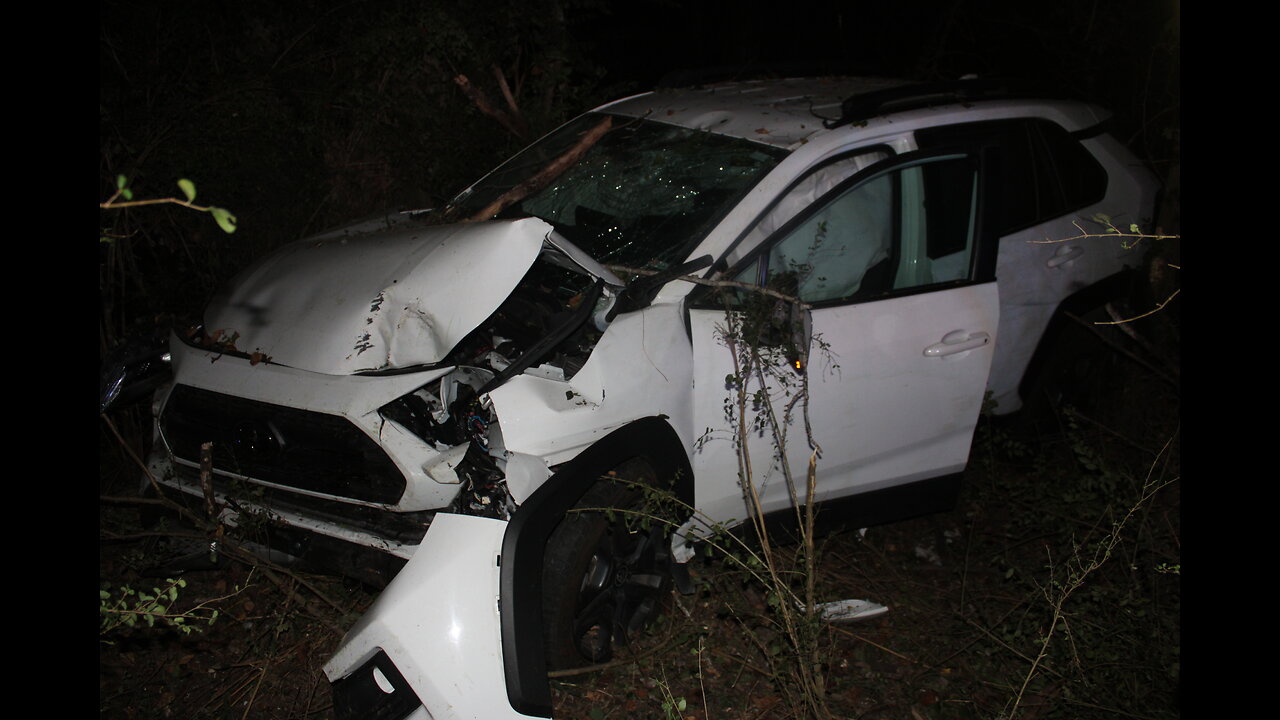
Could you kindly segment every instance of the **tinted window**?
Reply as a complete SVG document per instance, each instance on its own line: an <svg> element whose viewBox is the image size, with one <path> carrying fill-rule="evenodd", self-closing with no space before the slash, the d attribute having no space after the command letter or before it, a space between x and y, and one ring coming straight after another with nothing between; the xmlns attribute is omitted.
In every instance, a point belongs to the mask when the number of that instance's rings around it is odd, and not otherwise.
<svg viewBox="0 0 1280 720"><path fill-rule="evenodd" d="M1016 119L953 125L916 131L917 144L926 149L960 146L969 149L984 149L988 166L992 171L988 177L989 218L996 235L1002 235L1056 218L1099 201L1105 196L1107 184L1106 172L1087 150L1057 124L1041 119Z"/></svg>

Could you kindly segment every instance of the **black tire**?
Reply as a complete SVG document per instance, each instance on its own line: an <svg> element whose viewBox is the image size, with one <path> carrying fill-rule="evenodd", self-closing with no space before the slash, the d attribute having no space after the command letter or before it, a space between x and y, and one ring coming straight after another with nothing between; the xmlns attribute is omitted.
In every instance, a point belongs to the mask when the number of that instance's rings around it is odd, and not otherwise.
<svg viewBox="0 0 1280 720"><path fill-rule="evenodd" d="M1104 308L1096 308L1081 316L1080 321L1065 317L1047 348L1046 359L1026 403L1028 412L1023 414L1035 424L1052 427L1057 425L1059 414L1064 407L1071 406L1085 412L1091 412L1115 395L1119 361L1119 354L1099 336L1099 332L1113 337L1119 334L1107 326L1097 326L1093 324L1111 320Z"/></svg>
<svg viewBox="0 0 1280 720"><path fill-rule="evenodd" d="M549 669L561 669L603 663L613 658L615 648L628 646L631 637L656 616L671 587L668 525L653 521L643 528L635 515L625 512L640 508L646 496L637 483L656 487L657 478L651 467L642 460L632 460L618 467L613 474L621 483L605 478L596 483L567 515L548 540L543 568L543 593L544 635ZM622 511L610 513L586 508L610 508Z"/></svg>

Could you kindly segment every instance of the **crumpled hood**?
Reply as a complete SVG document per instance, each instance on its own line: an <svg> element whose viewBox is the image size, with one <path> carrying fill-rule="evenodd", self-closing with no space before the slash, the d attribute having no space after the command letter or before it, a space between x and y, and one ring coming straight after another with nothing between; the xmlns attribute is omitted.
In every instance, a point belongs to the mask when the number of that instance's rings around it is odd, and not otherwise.
<svg viewBox="0 0 1280 720"><path fill-rule="evenodd" d="M207 332L221 330L224 340L238 333L233 343L239 351L264 353L271 362L321 373L337 375L441 362L450 350L500 306L531 266L552 226L536 217L516 220L429 227L399 227L379 233L349 236L331 234L290 244L249 267L212 301L204 317Z"/></svg>

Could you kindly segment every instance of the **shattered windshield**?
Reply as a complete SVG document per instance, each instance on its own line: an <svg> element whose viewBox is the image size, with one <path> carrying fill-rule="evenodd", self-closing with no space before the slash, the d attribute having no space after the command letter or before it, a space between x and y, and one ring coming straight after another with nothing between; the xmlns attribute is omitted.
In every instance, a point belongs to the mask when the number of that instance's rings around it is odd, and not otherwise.
<svg viewBox="0 0 1280 720"><path fill-rule="evenodd" d="M684 260L695 244L755 183L788 153L783 150L741 139L646 120L587 113L519 154L457 198L449 210L453 216L480 219L494 213L496 217L536 216L553 224L561 234L601 263L660 270Z"/></svg>

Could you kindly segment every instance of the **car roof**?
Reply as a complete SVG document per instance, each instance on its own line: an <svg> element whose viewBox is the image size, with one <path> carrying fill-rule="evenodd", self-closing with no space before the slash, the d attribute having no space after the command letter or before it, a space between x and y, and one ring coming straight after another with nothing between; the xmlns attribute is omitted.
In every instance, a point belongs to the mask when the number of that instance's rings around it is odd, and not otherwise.
<svg viewBox="0 0 1280 720"><path fill-rule="evenodd" d="M968 78L959 81L939 83L920 83L898 79L858 77L819 77L725 82L689 88L661 89L615 101L595 109L596 111L654 120L792 149L835 127L857 124L896 113L901 120L922 110L936 117L940 107L969 108L981 100L986 107L1013 105L1026 106L1029 98L1046 98L1043 94L1029 94L1014 86L992 80ZM1075 121L1066 124L1097 122L1105 112L1083 103L1059 100L1037 100L1045 108L1052 106Z"/></svg>
<svg viewBox="0 0 1280 720"><path fill-rule="evenodd" d="M691 88L661 89L613 102L596 110L636 117L644 116L670 124L744 138L782 147L791 147L823 128L822 121L839 119L843 100L853 95L906 85L908 81L872 78L831 77L729 82Z"/></svg>

